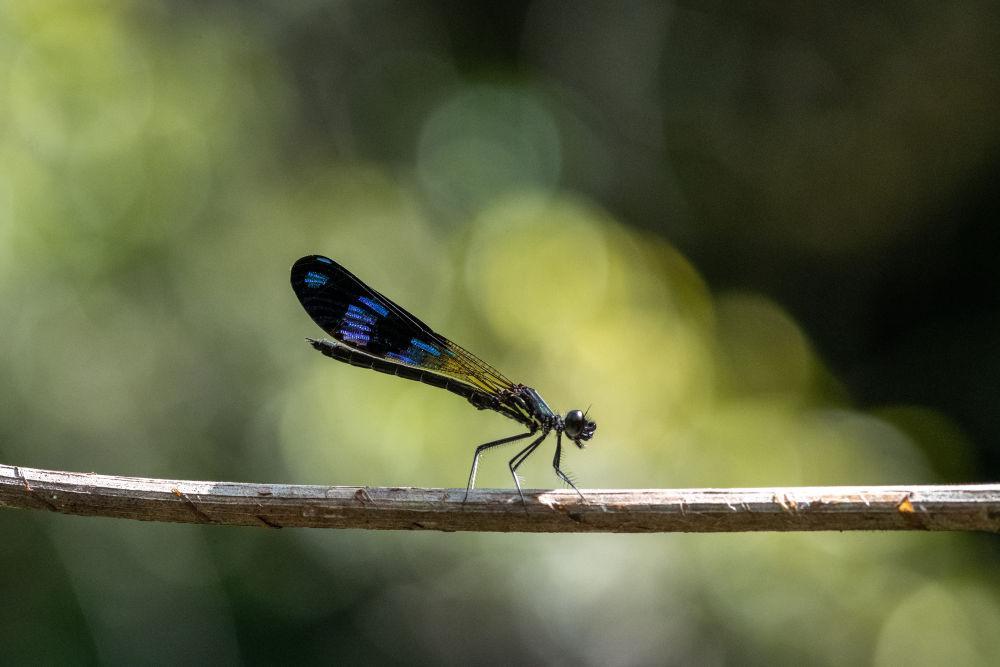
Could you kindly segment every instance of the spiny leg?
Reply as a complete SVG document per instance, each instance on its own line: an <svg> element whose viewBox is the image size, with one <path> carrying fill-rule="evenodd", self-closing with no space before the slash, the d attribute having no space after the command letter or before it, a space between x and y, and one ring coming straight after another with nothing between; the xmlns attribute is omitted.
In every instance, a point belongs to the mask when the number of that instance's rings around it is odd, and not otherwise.
<svg viewBox="0 0 1000 667"><path fill-rule="evenodd" d="M583 495L568 476L560 469L561 459L561 432L557 432L557 442L553 464L554 469L558 477L576 491L582 500L586 500Z"/></svg>
<svg viewBox="0 0 1000 667"><path fill-rule="evenodd" d="M483 444L477 447L475 451L470 476L468 481L466 494L463 500L463 505L467 500L469 495L474 485L479 463L479 459L482 453L489 449L529 437L535 432L530 430L529 432L504 438Z"/></svg>
<svg viewBox="0 0 1000 667"><path fill-rule="evenodd" d="M547 436L549 432L545 431L540 436L511 459L509 463L510 470L524 507L527 513L527 506L516 470L526 459L541 443Z"/></svg>

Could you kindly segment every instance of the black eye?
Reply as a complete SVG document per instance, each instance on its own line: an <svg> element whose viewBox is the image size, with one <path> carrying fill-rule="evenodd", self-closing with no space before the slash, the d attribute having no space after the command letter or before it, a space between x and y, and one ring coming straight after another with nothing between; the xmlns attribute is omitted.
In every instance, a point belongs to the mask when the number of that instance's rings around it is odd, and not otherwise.
<svg viewBox="0 0 1000 667"><path fill-rule="evenodd" d="M586 421L583 411L577 410L572 410L565 415L564 422L564 431L571 439L580 437L583 432Z"/></svg>

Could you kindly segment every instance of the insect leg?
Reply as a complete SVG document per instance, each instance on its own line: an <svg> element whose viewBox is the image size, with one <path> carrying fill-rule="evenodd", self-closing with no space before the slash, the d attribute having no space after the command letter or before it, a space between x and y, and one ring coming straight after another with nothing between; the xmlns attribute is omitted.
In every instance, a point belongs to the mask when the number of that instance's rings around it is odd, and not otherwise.
<svg viewBox="0 0 1000 667"><path fill-rule="evenodd" d="M561 459L561 432L557 432L557 442L553 464L554 469L558 477L567 484L575 491L579 494L581 499L585 500L585 498L569 477L560 469Z"/></svg>
<svg viewBox="0 0 1000 667"><path fill-rule="evenodd" d="M527 512L527 506L516 470L526 459L541 443L547 437L548 431L542 433L539 437L513 457L509 463L510 470L526 512Z"/></svg>
<svg viewBox="0 0 1000 667"><path fill-rule="evenodd" d="M535 432L531 431L526 433L508 437L480 445L475 450L471 471L463 504L468 500L468 496L474 486L476 476L480 457L482 453L489 449L529 437Z"/></svg>

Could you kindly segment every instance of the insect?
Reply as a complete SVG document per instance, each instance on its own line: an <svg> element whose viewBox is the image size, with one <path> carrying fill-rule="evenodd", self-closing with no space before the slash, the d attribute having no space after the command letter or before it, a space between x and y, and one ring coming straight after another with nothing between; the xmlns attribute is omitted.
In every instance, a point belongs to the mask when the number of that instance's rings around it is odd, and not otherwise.
<svg viewBox="0 0 1000 667"><path fill-rule="evenodd" d="M306 339L317 351L338 361L443 388L466 399L476 408L493 410L523 425L528 431L476 446L466 492L465 501L474 486L481 454L493 448L537 436L511 459L508 465L523 504L527 508L517 471L518 467L536 450L553 430L557 436L553 465L556 475L584 498L569 476L561 470L562 435L582 449L594 434L597 426L583 410L571 410L564 416L554 413L534 388L512 382L484 361L436 332L407 311L367 285L334 260L318 255L309 255L298 260L291 269L291 286L306 312L333 340Z"/></svg>

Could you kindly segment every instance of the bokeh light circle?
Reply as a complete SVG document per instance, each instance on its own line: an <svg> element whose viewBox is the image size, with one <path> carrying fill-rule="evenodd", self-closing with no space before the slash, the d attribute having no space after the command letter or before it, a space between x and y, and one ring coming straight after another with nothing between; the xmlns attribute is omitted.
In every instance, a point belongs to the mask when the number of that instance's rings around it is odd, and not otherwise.
<svg viewBox="0 0 1000 667"><path fill-rule="evenodd" d="M417 173L426 195L433 204L441 208L473 212L497 197L524 189L548 190L554 187L561 172L561 146L556 122L537 96L515 86L480 86L463 90L447 100L431 113L420 135L417 160Z"/></svg>
<svg viewBox="0 0 1000 667"><path fill-rule="evenodd" d="M570 198L549 199L536 191L498 200L474 220L475 230L467 252L466 281L475 306L496 330L513 342L560 340L561 334L597 315L604 307L608 286L608 260L606 243L602 228L609 221L597 210Z"/></svg>

